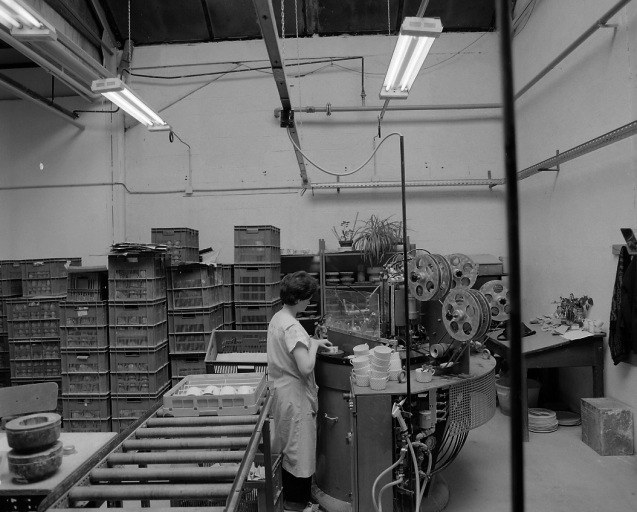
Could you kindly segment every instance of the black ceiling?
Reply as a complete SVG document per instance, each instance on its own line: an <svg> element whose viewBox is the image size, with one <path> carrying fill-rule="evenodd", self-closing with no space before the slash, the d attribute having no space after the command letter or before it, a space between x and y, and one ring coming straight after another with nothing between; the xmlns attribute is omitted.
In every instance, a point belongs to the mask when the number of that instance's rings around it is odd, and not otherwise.
<svg viewBox="0 0 637 512"><path fill-rule="evenodd" d="M134 46L257 39L261 37L252 0L96 0L104 12L118 44L122 46L130 33ZM299 37L385 34L389 31L396 33L404 16L415 16L421 4L420 0L284 0L285 37L296 37L295 9L297 13ZM495 15L495 0L429 0L424 16L440 17L445 31L449 32L490 31L494 29ZM92 9L91 3L84 0L50 0L49 4L74 25L91 26L84 21ZM280 0L272 0L273 9L280 30L282 16ZM98 26L94 17L93 24Z"/></svg>
<svg viewBox="0 0 637 512"><path fill-rule="evenodd" d="M261 38L253 1L264 2L268 0L43 0L92 45L98 59L104 51L104 32L111 34L116 47L124 49L129 36L134 46L206 43L257 39ZM301 37L317 37L351 35L397 34L404 17L417 15L423 0L271 0L279 32L284 18L286 38ZM428 0L424 16L441 18L444 32L482 32L495 30L495 0ZM26 87L43 96L53 95L52 86L43 80L23 78L24 73L15 78L16 70L38 67L30 59L0 40L0 76L11 75ZM55 94L59 96L71 92L63 84L55 86ZM0 99L12 98L12 94L0 87ZM517 0L509 0L513 6Z"/></svg>

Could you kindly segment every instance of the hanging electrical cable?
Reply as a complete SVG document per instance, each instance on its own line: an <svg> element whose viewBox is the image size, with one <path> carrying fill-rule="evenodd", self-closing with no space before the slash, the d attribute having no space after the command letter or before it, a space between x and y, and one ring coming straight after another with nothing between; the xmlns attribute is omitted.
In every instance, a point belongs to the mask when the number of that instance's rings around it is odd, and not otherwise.
<svg viewBox="0 0 637 512"><path fill-rule="evenodd" d="M402 135L398 132L393 132L385 136L379 143L372 153L363 164L352 170L341 173L339 173L327 170L312 161L299 147L294 141L290 135L289 130L288 131L288 136L293 145L300 154L311 164L320 171L330 175L339 177L351 175L359 171L363 168L369 163L376 153L387 139L395 135L400 136Z"/></svg>

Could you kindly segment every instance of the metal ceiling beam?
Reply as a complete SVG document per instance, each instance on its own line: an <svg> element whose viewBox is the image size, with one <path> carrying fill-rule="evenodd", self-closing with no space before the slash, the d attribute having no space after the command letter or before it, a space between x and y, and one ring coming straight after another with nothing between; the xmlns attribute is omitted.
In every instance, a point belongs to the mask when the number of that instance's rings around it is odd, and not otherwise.
<svg viewBox="0 0 637 512"><path fill-rule="evenodd" d="M300 149L300 142L294 121L294 111L292 108L286 78L284 65L279 46L279 39L274 15L271 0L253 0L259 26L266 46L282 107L280 124L282 128L287 128L291 137L295 144L294 150L299 167L303 188L307 188L309 184L304 158Z"/></svg>
<svg viewBox="0 0 637 512"><path fill-rule="evenodd" d="M0 74L0 86L8 90L12 93L21 98L31 102L58 116L84 131L85 126L75 120L79 117L74 113L52 102L46 98L41 96L35 92L21 85L10 78Z"/></svg>

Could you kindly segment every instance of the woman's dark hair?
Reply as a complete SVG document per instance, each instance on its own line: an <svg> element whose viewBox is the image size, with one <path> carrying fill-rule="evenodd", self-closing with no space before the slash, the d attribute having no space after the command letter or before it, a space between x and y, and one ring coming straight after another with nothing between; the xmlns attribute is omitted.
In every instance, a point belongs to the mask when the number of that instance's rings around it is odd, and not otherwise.
<svg viewBox="0 0 637 512"><path fill-rule="evenodd" d="M293 273L285 275L281 281L280 288L280 297L283 303L287 305L296 305L299 301L308 299L312 297L318 288L318 283L316 279L304 271L298 271Z"/></svg>

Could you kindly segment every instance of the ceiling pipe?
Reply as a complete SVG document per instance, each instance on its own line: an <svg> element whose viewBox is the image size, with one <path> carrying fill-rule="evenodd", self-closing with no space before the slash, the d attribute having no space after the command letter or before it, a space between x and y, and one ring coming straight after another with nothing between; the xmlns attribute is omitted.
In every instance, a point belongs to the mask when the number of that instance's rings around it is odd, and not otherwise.
<svg viewBox="0 0 637 512"><path fill-rule="evenodd" d="M309 113L325 112L329 114L336 112L372 112L395 111L435 111L458 110L500 109L502 104L496 103L489 104L457 104L435 105L424 105L380 106L336 106L328 105L324 107L318 107L308 106L295 109L296 112ZM277 107L274 111L275 118L279 118L282 109Z"/></svg>
<svg viewBox="0 0 637 512"><path fill-rule="evenodd" d="M77 114L67 110L44 97L12 80L10 78L0 74L0 86L8 90L12 93L21 98L30 101L52 113L60 117L66 121L83 130L85 129L85 126L75 120L78 118Z"/></svg>
<svg viewBox="0 0 637 512"><path fill-rule="evenodd" d="M606 24L614 15L632 0L620 0L617 4L608 11L600 18L569 46L552 61L521 89L514 96L516 101L550 71L554 68L571 53L595 32Z"/></svg>
<svg viewBox="0 0 637 512"><path fill-rule="evenodd" d="M410 188L417 187L437 187L460 186L487 186L490 188L506 183L504 179L456 179L454 180L431 180L409 181L405 182L405 186ZM402 185L400 181L379 181L375 182L345 182L323 183L313 183L309 186L312 190L331 189L359 189L382 188L400 188Z"/></svg>

